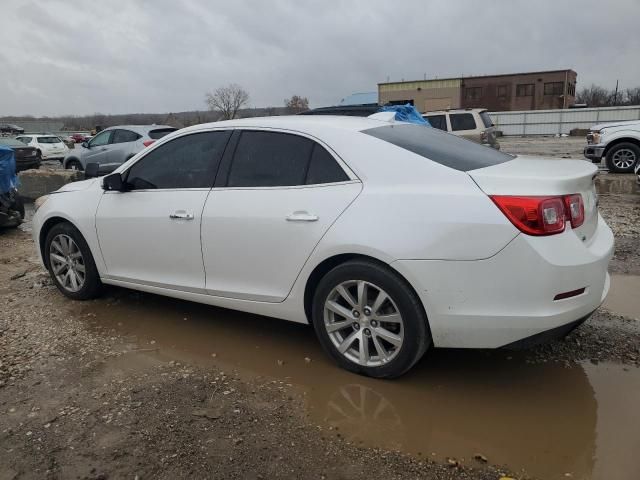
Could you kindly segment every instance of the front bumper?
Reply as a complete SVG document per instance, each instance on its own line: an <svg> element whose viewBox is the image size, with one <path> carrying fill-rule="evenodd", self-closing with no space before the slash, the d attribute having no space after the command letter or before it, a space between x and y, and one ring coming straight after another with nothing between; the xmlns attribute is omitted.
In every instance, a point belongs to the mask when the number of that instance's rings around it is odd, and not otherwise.
<svg viewBox="0 0 640 480"><path fill-rule="evenodd" d="M572 323L589 316L604 300L608 292L610 283L607 267L613 252L613 233L600 216L597 229L587 243L583 242L570 227L561 234L545 237L533 237L521 234L516 237L502 250L491 258L476 261L398 260L392 264L414 287L425 307L435 347L466 348L498 348ZM555 301L556 294L582 289L586 290L579 295Z"/></svg>
<svg viewBox="0 0 640 480"><path fill-rule="evenodd" d="M597 163L601 162L605 150L605 146L599 145L587 145L584 149L583 153L586 158L591 160L593 163Z"/></svg>

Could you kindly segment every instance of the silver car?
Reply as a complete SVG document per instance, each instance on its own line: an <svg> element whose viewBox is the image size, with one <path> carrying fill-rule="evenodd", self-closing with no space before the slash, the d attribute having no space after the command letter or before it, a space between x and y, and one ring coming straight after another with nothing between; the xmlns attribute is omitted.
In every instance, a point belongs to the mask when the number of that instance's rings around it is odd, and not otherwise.
<svg viewBox="0 0 640 480"><path fill-rule="evenodd" d="M84 170L88 163L98 163L100 174L107 174L157 140L178 129L163 125L128 125L110 127L100 132L88 141L82 143L80 147L76 147L63 159L63 168L70 169Z"/></svg>

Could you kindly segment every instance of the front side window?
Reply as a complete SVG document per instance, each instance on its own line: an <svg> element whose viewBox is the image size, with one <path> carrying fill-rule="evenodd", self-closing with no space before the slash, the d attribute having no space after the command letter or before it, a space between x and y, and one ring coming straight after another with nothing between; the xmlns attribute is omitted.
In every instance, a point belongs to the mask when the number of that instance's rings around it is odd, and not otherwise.
<svg viewBox="0 0 640 480"><path fill-rule="evenodd" d="M108 131L101 132L94 137L89 143L90 147L103 146L109 144L111 137L113 133L113 129Z"/></svg>
<svg viewBox="0 0 640 480"><path fill-rule="evenodd" d="M463 113L461 114L450 114L450 120L452 131L473 130L477 127L472 113Z"/></svg>
<svg viewBox="0 0 640 480"><path fill-rule="evenodd" d="M26 144L28 144L32 141L32 137L17 137L16 140L18 140Z"/></svg>
<svg viewBox="0 0 640 480"><path fill-rule="evenodd" d="M141 138L141 135L129 130L117 129L114 133L111 142L113 144L133 142Z"/></svg>
<svg viewBox="0 0 640 480"><path fill-rule="evenodd" d="M493 122L490 116L487 111L483 111L479 114L483 122L485 127L488 128L494 126Z"/></svg>
<svg viewBox="0 0 640 480"><path fill-rule="evenodd" d="M440 130L447 131L446 115L431 115L425 117L429 122L432 127Z"/></svg>
<svg viewBox="0 0 640 480"><path fill-rule="evenodd" d="M514 157L479 144L456 136L447 134L437 129L415 124L399 124L372 128L361 132L370 135L378 139L392 144L398 147L409 151L435 162L460 171L467 171L499 164L513 159Z"/></svg>
<svg viewBox="0 0 640 480"><path fill-rule="evenodd" d="M217 131L213 132L197 133L180 137L170 141L151 151L131 167L126 174L127 187L133 190L144 189L208 188L212 187L221 158L231 133L227 131Z"/></svg>

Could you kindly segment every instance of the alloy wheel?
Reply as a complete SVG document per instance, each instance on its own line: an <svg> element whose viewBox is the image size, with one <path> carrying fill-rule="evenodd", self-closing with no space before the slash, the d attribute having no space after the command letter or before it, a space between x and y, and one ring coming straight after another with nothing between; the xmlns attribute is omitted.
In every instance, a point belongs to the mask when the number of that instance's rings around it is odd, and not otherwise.
<svg viewBox="0 0 640 480"><path fill-rule="evenodd" d="M389 294L375 284L361 280L350 280L341 283L332 290L325 301L323 315L325 329L331 341L340 353L351 361L363 366L372 367L383 365L394 359L401 349L404 338L404 323L398 307Z"/></svg>
<svg viewBox="0 0 640 480"><path fill-rule="evenodd" d="M63 234L59 234L54 237L50 244L49 253L50 263L53 274L60 285L66 290L70 292L77 292L83 287L86 277L86 265L82 254L77 244L69 235Z"/></svg>
<svg viewBox="0 0 640 480"><path fill-rule="evenodd" d="M635 164L637 159L635 152L630 149L623 148L618 150L614 153L612 157L612 161L615 166L620 169L626 169L631 167Z"/></svg>

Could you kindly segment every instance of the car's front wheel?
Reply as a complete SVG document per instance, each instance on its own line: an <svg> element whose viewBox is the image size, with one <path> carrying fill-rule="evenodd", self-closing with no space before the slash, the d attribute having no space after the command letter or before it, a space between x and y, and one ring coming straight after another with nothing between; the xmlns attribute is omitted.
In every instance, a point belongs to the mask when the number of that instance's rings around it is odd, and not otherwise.
<svg viewBox="0 0 640 480"><path fill-rule="evenodd" d="M66 169L81 171L83 170L81 163L77 160L73 159L68 161L66 165Z"/></svg>
<svg viewBox="0 0 640 480"><path fill-rule="evenodd" d="M87 300L97 296L102 285L90 250L81 233L72 225L68 223L59 223L52 227L46 237L43 251L45 263L56 286L67 297L78 300Z"/></svg>
<svg viewBox="0 0 640 480"><path fill-rule="evenodd" d="M614 145L607 153L607 166L610 172L617 173L632 173L640 158L640 147L632 143L626 142L625 142Z"/></svg>
<svg viewBox="0 0 640 480"><path fill-rule="evenodd" d="M378 378L390 378L400 376L411 368L423 355L432 342L426 316L419 299L407 282L391 269L370 261L356 260L339 265L325 275L319 283L314 295L312 315L315 330L324 349L341 367L356 373Z"/></svg>

